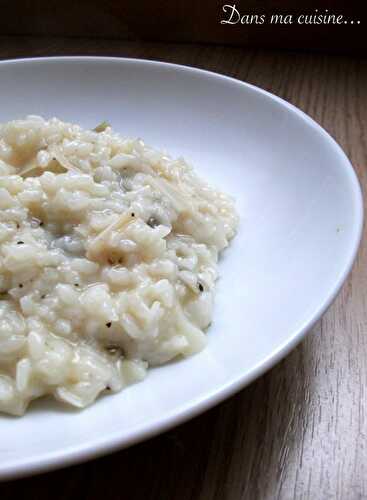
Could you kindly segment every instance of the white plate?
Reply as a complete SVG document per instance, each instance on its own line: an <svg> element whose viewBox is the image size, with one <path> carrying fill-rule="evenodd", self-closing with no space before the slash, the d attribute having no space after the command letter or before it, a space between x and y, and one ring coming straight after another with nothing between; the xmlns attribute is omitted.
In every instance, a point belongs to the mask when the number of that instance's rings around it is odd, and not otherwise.
<svg viewBox="0 0 367 500"><path fill-rule="evenodd" d="M187 67L140 60L78 57L7 61L0 63L0 98L1 122L28 114L40 114L46 117L56 116L91 127L106 119L122 134L143 137L147 142L189 159L201 174L236 197L242 221L238 235L221 261L214 322L208 333L209 347L199 355L152 370L146 380L116 395L102 398L85 412L70 411L47 401L34 403L24 418L0 417L0 479L21 476L77 462L130 445L160 432L198 414L239 390L277 362L298 343L335 297L353 263L361 236L362 220L362 202L359 184L350 163L340 148L328 134L306 115L286 102L260 89L229 78Z"/></svg>

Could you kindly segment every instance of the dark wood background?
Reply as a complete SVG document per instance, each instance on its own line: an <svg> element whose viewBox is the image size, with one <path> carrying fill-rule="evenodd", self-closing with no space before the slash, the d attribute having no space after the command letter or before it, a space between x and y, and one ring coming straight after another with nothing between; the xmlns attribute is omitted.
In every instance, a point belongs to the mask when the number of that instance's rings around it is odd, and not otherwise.
<svg viewBox="0 0 367 500"><path fill-rule="evenodd" d="M0 34L9 35L33 35L116 38L132 40L230 44L256 47L313 50L325 50L335 52L364 53L367 48L367 38L365 34L365 24L366 18L363 7L365 3L355 0L251 0L64 0L1 0L0 5ZM303 14L315 14L317 9L317 14L327 13L344 16L348 24L336 25L293 25L270 24L269 20L272 14L291 14L295 16ZM250 24L222 25L220 21L228 18L222 11L223 5L234 5L242 15L266 14L266 22L262 25Z"/></svg>
<svg viewBox="0 0 367 500"><path fill-rule="evenodd" d="M23 498L29 500L102 499L155 500L293 500L354 500L367 498L367 311L366 296L367 274L367 245L365 232L363 243L353 271L333 305L298 348L272 370L235 396L199 417L165 434L127 450L84 464L32 478L0 484L0 500ZM217 71L263 87L295 104L323 125L339 142L353 163L365 193L367 186L367 61L352 55L347 56L237 48L220 45L176 44L97 39L75 39L43 37L14 37L0 37L0 58L55 55L109 55L158 59Z"/></svg>

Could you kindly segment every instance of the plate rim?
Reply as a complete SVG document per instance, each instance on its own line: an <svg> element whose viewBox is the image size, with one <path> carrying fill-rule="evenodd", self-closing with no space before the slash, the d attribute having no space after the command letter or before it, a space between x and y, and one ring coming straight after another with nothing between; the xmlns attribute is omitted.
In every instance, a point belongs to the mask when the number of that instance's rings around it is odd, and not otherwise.
<svg viewBox="0 0 367 500"><path fill-rule="evenodd" d="M355 206L355 218L353 232L354 241L350 243L351 250L342 269L338 274L336 281L331 291L313 314L314 315L299 328L281 345L253 368L239 377L197 401L191 402L184 409L173 411L149 425L143 424L138 425L127 438L116 433L104 438L100 438L75 447L71 447L21 460L7 466L0 466L0 481L16 479L68 466L96 458L133 445L155 436L189 420L220 403L244 388L271 368L287 355L301 341L334 301L351 270L359 249L363 230L364 209L362 192L358 177L349 159L334 138L312 118L300 109L282 98L257 86L229 76L196 67L157 60L123 57L79 56L54 56L8 59L0 61L0 67L37 63L87 62L96 63L109 62L123 64L134 64L158 66L162 65L171 69L201 75L246 87L278 103L297 115L313 128L321 134L343 161L346 177L350 185Z"/></svg>

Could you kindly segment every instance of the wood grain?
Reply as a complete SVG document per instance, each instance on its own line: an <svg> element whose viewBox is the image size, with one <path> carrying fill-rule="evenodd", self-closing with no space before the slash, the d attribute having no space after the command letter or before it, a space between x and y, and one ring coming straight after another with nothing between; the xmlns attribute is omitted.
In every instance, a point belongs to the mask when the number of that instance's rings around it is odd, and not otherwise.
<svg viewBox="0 0 367 500"><path fill-rule="evenodd" d="M273 369L237 395L203 415L161 436L127 450L78 466L32 478L0 485L1 500L10 500L17 496L40 500L73 498L98 499L198 500L281 499L317 500L330 499L350 500L367 498L367 410L366 405L367 375L367 309L365 288L367 283L367 246L365 238L357 260L347 282L333 305L300 346ZM259 85L290 101L311 115L333 135L348 154L358 173L363 189L367 187L367 67L366 60L349 57L314 55L303 53L250 51L222 46L149 44L116 41L13 38L0 38L0 58L63 54L96 54L151 58L196 66L220 72Z"/></svg>
<svg viewBox="0 0 367 500"><path fill-rule="evenodd" d="M119 0L31 0L1 1L0 34L7 35L40 35L114 38L132 40L209 43L216 43L258 47L327 50L337 52L361 52L367 50L367 40L364 29L366 17L363 13L360 0L299 0L295 2L291 0L237 0L232 2L224 0ZM298 15L337 15L342 15L341 24L325 23L297 23ZM292 23L288 24L271 22L271 16L275 15L293 15ZM230 19L231 10L227 5L235 5L236 9L232 17L232 23L242 17L243 22L229 25L220 22ZM263 21L256 19L260 24L244 16L264 16Z"/></svg>

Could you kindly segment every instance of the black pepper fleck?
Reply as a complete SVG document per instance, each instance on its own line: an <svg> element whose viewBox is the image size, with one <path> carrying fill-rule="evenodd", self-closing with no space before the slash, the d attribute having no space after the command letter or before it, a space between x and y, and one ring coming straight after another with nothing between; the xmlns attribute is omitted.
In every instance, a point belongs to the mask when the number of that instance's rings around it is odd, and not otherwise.
<svg viewBox="0 0 367 500"><path fill-rule="evenodd" d="M75 287L79 287L79 284L77 283L74 284Z"/></svg>
<svg viewBox="0 0 367 500"><path fill-rule="evenodd" d="M202 292L204 291L204 287L203 286L199 281L198 286L199 289L201 293Z"/></svg>
<svg viewBox="0 0 367 500"><path fill-rule="evenodd" d="M24 242L22 241L18 241L17 244L20 245L24 244Z"/></svg>
<svg viewBox="0 0 367 500"><path fill-rule="evenodd" d="M19 284L19 288L23 288L23 284Z"/></svg>
<svg viewBox="0 0 367 500"><path fill-rule="evenodd" d="M17 222L16 226L18 230L20 227L20 226Z"/></svg>
<svg viewBox="0 0 367 500"><path fill-rule="evenodd" d="M41 299L45 299L46 296L45 295L41 295Z"/></svg>
<svg viewBox="0 0 367 500"><path fill-rule="evenodd" d="M40 228L41 227L45 224L41 221L40 223L39 223Z"/></svg>
<svg viewBox="0 0 367 500"><path fill-rule="evenodd" d="M113 322L109 322L105 324L107 325L106 326L109 328L111 327L112 323Z"/></svg>
<svg viewBox="0 0 367 500"><path fill-rule="evenodd" d="M132 214L131 212L131 216L134 217L135 215L134 211Z"/></svg>

